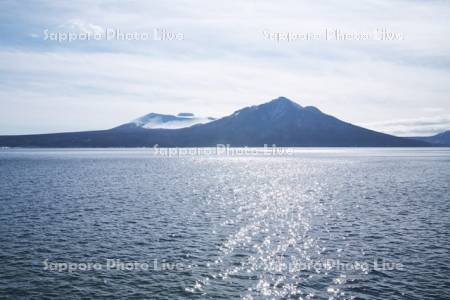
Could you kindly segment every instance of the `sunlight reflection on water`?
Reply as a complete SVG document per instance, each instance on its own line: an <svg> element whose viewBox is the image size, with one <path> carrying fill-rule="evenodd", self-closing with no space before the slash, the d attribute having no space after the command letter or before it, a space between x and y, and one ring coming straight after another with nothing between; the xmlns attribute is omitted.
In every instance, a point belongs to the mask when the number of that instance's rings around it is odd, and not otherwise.
<svg viewBox="0 0 450 300"><path fill-rule="evenodd" d="M172 298L280 299L291 298L318 298L345 299L356 297L368 299L439 298L447 288L450 215L449 201L450 163L450 149L297 149L289 156L265 156L259 155L166 157L155 155L150 149L0 150L0 185L2 193L2 210L0 214L1 261L5 280L0 282L0 295L23 297L55 296L64 291L74 297L126 297L163 299ZM125 261L145 261L154 259L184 263L189 269L179 271L115 272L89 272L59 273L44 271L41 262L46 259L57 261L101 261L107 258L119 258ZM358 264L383 260L404 264L404 270L361 269Z"/></svg>

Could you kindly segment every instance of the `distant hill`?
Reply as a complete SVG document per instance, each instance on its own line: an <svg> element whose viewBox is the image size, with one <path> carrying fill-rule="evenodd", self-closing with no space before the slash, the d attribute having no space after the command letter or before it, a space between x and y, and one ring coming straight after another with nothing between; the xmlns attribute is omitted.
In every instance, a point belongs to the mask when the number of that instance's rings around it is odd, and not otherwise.
<svg viewBox="0 0 450 300"><path fill-rule="evenodd" d="M296 103L284 97L280 97L269 102L256 106L247 107L239 110L230 115L217 120L178 129L147 128L134 122L128 123L108 130L66 133L10 136L0 136L0 146L21 147L151 147L157 144L161 147L194 147L215 146L219 144L228 144L232 146L246 146L253 147L269 145L296 147L410 147L431 146L428 142L398 137L374 131L347 123L324 113L312 106L303 107ZM171 122L173 115L161 123ZM150 114L149 120L157 114Z"/></svg>
<svg viewBox="0 0 450 300"><path fill-rule="evenodd" d="M431 136L425 137L409 137L409 139L417 140L427 142L437 146L449 146L450 148L450 130Z"/></svg>

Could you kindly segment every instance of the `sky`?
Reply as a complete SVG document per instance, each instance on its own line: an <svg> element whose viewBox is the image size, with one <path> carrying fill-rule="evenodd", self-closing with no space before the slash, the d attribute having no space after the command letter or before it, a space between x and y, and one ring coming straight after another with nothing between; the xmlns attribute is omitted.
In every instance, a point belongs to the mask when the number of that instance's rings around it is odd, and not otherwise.
<svg viewBox="0 0 450 300"><path fill-rule="evenodd" d="M191 112L199 116L222 117L246 106L260 104L283 95L304 106L315 106L324 112L354 124L400 136L430 135L450 129L450 3L446 0L363 0L272 1L260 0L223 1L191 0L155 1L24 1L2 0L0 4L0 134L23 134L108 129L151 112L171 114Z"/></svg>

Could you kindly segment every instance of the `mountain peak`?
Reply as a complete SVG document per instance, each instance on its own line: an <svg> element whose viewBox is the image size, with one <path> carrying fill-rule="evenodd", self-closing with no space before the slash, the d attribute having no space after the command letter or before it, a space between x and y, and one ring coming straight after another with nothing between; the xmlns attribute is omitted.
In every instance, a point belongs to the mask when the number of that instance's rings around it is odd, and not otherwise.
<svg viewBox="0 0 450 300"><path fill-rule="evenodd" d="M291 100L285 97L281 96L277 98L265 103L244 108L234 112L231 116L234 117L238 116L242 116L242 113L263 113L265 120L272 120L282 119L287 114L295 112L299 112L303 110L302 106Z"/></svg>
<svg viewBox="0 0 450 300"><path fill-rule="evenodd" d="M282 105L284 106L288 105L292 106L301 107L300 105L293 101L283 96L281 96L277 98L270 101L271 102L265 103L268 104Z"/></svg>
<svg viewBox="0 0 450 300"><path fill-rule="evenodd" d="M317 107L313 106L307 106L303 108L305 109L305 110L317 113L322 113Z"/></svg>

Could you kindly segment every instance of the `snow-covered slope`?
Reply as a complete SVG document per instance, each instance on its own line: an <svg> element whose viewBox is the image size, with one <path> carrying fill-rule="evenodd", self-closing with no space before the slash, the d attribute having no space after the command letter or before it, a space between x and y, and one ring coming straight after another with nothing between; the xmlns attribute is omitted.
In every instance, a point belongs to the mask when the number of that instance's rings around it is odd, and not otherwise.
<svg viewBox="0 0 450 300"><path fill-rule="evenodd" d="M188 127L198 124L205 124L216 119L209 117L197 117L191 113L180 113L176 116L172 115L168 115L153 113L151 113L146 115L132 121L131 123L133 123L138 127L149 129L176 129Z"/></svg>

